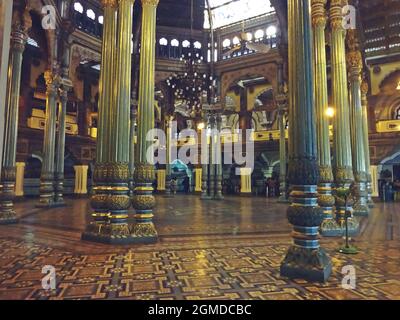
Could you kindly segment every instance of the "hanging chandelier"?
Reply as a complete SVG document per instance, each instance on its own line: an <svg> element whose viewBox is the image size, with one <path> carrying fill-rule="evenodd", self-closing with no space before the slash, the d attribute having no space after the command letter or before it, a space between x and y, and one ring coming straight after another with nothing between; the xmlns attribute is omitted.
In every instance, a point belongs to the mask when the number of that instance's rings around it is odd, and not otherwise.
<svg viewBox="0 0 400 320"><path fill-rule="evenodd" d="M195 48L192 40L190 45L187 49L186 52L182 54L180 60L185 63L185 72L171 76L166 80L167 85L170 87L176 100L181 101L186 107L189 110L198 112L201 108L202 97L206 94L209 98L212 90L215 90L215 82L213 76L207 73L201 71L201 66L204 60L204 58L201 53L201 49Z"/></svg>

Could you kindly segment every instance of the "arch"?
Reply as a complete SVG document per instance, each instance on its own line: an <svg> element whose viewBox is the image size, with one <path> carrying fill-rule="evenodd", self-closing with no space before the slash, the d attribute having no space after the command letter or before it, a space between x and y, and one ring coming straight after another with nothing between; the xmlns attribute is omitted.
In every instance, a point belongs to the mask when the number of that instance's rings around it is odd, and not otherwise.
<svg viewBox="0 0 400 320"><path fill-rule="evenodd" d="M179 47L179 40L175 39L172 39L171 42L171 46L174 47Z"/></svg>
<svg viewBox="0 0 400 320"><path fill-rule="evenodd" d="M75 2L73 7L75 11L79 12L79 13L83 14L84 9L83 5L79 2Z"/></svg>

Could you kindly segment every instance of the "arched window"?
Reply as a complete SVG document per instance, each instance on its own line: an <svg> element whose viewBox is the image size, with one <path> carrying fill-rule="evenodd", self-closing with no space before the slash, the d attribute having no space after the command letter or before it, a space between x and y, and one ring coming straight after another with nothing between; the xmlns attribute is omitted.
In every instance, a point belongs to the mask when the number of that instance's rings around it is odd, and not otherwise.
<svg viewBox="0 0 400 320"><path fill-rule="evenodd" d="M396 110L395 117L396 120L400 120L400 105L399 105Z"/></svg>
<svg viewBox="0 0 400 320"><path fill-rule="evenodd" d="M189 48L190 46L190 41L186 40L185 39L182 43L182 47L185 48Z"/></svg>
<svg viewBox="0 0 400 320"><path fill-rule="evenodd" d="M272 25L268 27L266 31L266 34L268 38L272 38L276 37L277 31L277 30L276 26Z"/></svg>
<svg viewBox="0 0 400 320"><path fill-rule="evenodd" d="M98 17L98 22L101 24L105 23L104 22L104 18L102 15Z"/></svg>
<svg viewBox="0 0 400 320"><path fill-rule="evenodd" d="M94 11L92 9L88 9L86 13L87 17L93 20L97 19L96 18L96 15Z"/></svg>
<svg viewBox="0 0 400 320"><path fill-rule="evenodd" d="M74 10L80 13L83 13L84 9L81 3L77 2L75 2L74 5Z"/></svg>
<svg viewBox="0 0 400 320"><path fill-rule="evenodd" d="M202 44L198 41L194 42L194 48L197 49L201 49L202 48Z"/></svg>
<svg viewBox="0 0 400 320"><path fill-rule="evenodd" d="M264 37L264 31L260 29L261 30L257 30L255 33L255 37L256 39L260 39Z"/></svg>
<svg viewBox="0 0 400 320"><path fill-rule="evenodd" d="M171 46L174 47L179 47L179 41L177 39L173 39L172 41L171 39Z"/></svg>
<svg viewBox="0 0 400 320"><path fill-rule="evenodd" d="M222 44L224 48L226 48L230 46L231 44L231 43L230 39L225 39Z"/></svg>
<svg viewBox="0 0 400 320"><path fill-rule="evenodd" d="M252 41L253 39L253 34L249 32L249 33L246 34L247 38L247 41Z"/></svg>
<svg viewBox="0 0 400 320"><path fill-rule="evenodd" d="M240 41L239 37L235 36L232 41L232 42L234 45L238 45L240 42Z"/></svg>
<svg viewBox="0 0 400 320"><path fill-rule="evenodd" d="M168 40L166 38L162 38L159 40L159 44L162 46L167 46L168 44Z"/></svg>

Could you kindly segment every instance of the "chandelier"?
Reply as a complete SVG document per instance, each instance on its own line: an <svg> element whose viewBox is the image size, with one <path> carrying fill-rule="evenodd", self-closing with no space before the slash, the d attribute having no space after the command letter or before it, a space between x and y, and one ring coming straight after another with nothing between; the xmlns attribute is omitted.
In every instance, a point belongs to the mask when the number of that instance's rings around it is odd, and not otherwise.
<svg viewBox="0 0 400 320"><path fill-rule="evenodd" d="M188 110L198 112L201 108L202 97L205 96L210 97L212 90L215 90L215 80L212 75L201 71L201 66L204 60L204 58L201 53L201 49L195 47L193 41L191 40L190 45L182 55L180 59L185 65L185 72L171 76L166 80L167 85L170 87L176 100L177 100L184 104Z"/></svg>

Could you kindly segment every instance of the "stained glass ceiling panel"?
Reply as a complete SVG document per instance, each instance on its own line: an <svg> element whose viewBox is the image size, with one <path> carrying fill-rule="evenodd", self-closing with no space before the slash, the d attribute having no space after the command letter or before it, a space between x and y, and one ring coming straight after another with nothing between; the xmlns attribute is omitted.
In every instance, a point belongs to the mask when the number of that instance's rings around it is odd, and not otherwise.
<svg viewBox="0 0 400 320"><path fill-rule="evenodd" d="M230 0L209 0L212 11L214 24L214 28L218 28L257 16L275 11L271 4L269 0ZM209 29L208 15L206 11L205 22L204 27ZM207 7L207 0L206 5Z"/></svg>

